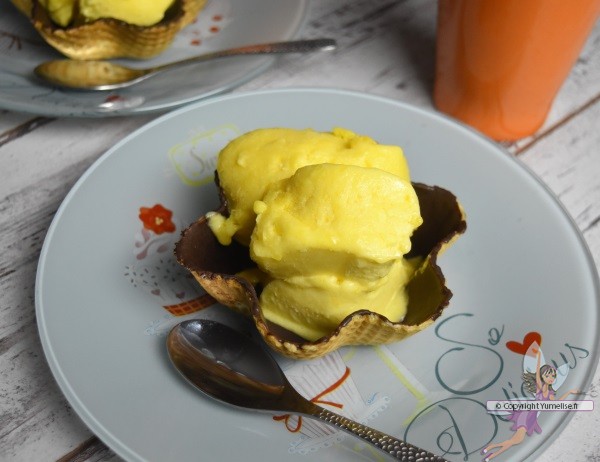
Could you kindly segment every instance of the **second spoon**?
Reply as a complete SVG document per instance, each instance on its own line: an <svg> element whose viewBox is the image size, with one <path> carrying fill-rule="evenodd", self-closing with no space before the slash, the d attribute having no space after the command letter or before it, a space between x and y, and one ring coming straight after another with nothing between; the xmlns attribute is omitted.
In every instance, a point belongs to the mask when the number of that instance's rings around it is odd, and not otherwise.
<svg viewBox="0 0 600 462"><path fill-rule="evenodd" d="M310 40L303 40L267 43L239 47L213 52L166 64L144 69L131 68L106 61L94 61L63 59L45 62L37 66L34 70L34 74L47 82L60 87L83 90L112 90L126 87L136 84L164 71L171 69L188 65L231 56L294 53L302 53L316 51L327 51L336 49L336 42L332 39L314 39Z"/></svg>

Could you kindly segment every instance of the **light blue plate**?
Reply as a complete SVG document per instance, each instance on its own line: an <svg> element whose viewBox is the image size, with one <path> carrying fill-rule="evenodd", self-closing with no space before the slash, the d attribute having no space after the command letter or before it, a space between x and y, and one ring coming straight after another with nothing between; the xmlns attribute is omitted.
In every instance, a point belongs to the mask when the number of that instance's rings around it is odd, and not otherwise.
<svg viewBox="0 0 600 462"><path fill-rule="evenodd" d="M376 454L353 439L309 422L236 410L204 398L179 377L167 361L164 335L172 325L191 316L218 318L237 325L240 320L223 307L213 306L186 316L173 316L183 302L204 303L201 290L173 260L172 249L181 229L219 202L211 179L217 153L232 138L255 128L278 126L327 130L340 126L404 148L415 181L442 186L456 193L467 214L468 230L439 260L454 296L443 316L431 327L402 342L380 347L345 348L323 359L307 362L282 361L287 375L309 397L333 402L344 407L334 409L456 461L480 460L483 446L511 437L510 424L485 410L486 402L520 394L525 350L517 348L529 332L539 333L545 363L569 364L569 372L557 394L576 388L587 390L598 359L598 313L600 294L596 269L578 230L552 194L518 162L492 142L438 114L374 96L330 90L295 89L223 96L196 103L158 118L118 143L87 171L64 200L50 228L41 254L36 290L36 306L41 340L51 368L68 401L92 431L125 460L258 460L262 461L305 460L298 455L311 453L311 460L343 461L378 460ZM537 418L543 434L530 436L495 460L532 459L563 430L573 412L544 412Z"/></svg>
<svg viewBox="0 0 600 462"><path fill-rule="evenodd" d="M7 0L0 3L0 108L49 116L101 117L147 113L166 110L210 96L228 91L254 78L268 68L275 61L273 56L236 57L190 66L163 74L128 89L104 92L64 91L46 85L33 75L33 68L47 60L63 58L59 53L44 42L27 19ZM289 40L296 37L304 22L308 9L308 0L208 0L206 6L200 13L196 22L179 33L170 48L152 60L117 60L117 62L134 67L147 67L187 58L198 54L250 44Z"/></svg>

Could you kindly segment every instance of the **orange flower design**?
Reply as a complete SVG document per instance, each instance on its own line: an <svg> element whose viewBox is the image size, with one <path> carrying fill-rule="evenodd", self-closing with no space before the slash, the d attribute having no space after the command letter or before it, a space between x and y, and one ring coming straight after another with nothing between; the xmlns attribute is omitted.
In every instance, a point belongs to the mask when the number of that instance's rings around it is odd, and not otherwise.
<svg viewBox="0 0 600 462"><path fill-rule="evenodd" d="M311 399L310 401L317 404L324 404L336 407L342 409L344 404L323 400L322 398L326 395L334 391L343 385L343 384L350 375L350 369L346 366L346 370L340 379ZM283 421L288 431L292 433L296 433L300 431L302 427L302 416L297 416L297 422L295 427L292 427L290 421L292 416L288 413L283 415L277 415L272 417L273 420L278 421Z"/></svg>
<svg viewBox="0 0 600 462"><path fill-rule="evenodd" d="M144 228L151 230L157 234L161 234L167 232L174 232L176 228L171 219L173 213L160 204L157 204L150 208L144 207L140 208L139 218L143 222Z"/></svg>

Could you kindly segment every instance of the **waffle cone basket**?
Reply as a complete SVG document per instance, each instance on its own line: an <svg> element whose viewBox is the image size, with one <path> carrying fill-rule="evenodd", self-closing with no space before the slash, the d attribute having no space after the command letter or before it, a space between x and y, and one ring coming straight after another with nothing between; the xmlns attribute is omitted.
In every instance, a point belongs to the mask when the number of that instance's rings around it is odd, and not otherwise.
<svg viewBox="0 0 600 462"><path fill-rule="evenodd" d="M423 224L412 234L412 250L406 257L422 257L422 263L406 287L409 301L406 317L400 322L394 322L376 313L364 310L355 312L345 318L332 333L315 341L308 341L266 320L261 310L256 290L247 280L235 275L240 271L257 266L250 260L248 248L234 242L227 247L219 243L208 226L206 218L202 217L183 232L175 250L178 261L189 270L206 291L222 304L252 318L260 334L268 345L283 355L297 359L308 359L322 356L338 348L348 345L370 345L397 342L431 325L449 303L452 293L446 286L443 274L437 263L437 257L467 228L464 213L455 196L445 189L413 183L419 200ZM226 203L218 211L226 213Z"/></svg>
<svg viewBox="0 0 600 462"><path fill-rule="evenodd" d="M178 32L188 25L193 22L205 4L206 0L176 0L167 11L163 20L153 26L138 26L114 19L100 19L90 22L77 22L64 28L57 25L52 22L46 10L35 0L12 0L16 7L23 13L29 17L32 24L45 41L54 48L69 58L84 60L122 58L146 59L157 55L165 50L172 42Z"/></svg>

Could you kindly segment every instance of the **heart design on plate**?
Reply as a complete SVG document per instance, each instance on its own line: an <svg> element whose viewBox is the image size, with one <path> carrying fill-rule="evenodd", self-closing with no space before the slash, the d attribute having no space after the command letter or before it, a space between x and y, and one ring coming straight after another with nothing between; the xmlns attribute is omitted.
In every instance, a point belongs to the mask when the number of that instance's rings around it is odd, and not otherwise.
<svg viewBox="0 0 600 462"><path fill-rule="evenodd" d="M525 335L522 343L513 340L506 342L506 347L510 350L516 353L521 355L525 355L531 345L535 342L539 345L541 345L542 339L541 335L537 332L533 331L529 332Z"/></svg>

